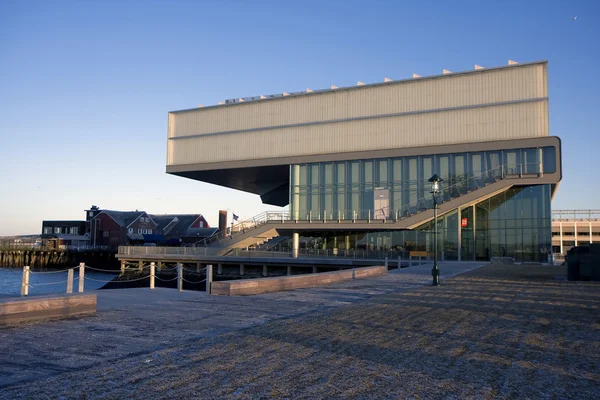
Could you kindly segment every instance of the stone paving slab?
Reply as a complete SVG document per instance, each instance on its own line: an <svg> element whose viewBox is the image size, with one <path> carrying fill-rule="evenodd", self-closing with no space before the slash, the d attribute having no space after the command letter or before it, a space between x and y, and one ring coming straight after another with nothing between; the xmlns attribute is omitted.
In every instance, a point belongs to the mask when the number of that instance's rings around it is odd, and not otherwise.
<svg viewBox="0 0 600 400"><path fill-rule="evenodd" d="M2 347L22 335L54 341L40 346L29 340L22 343L22 353L18 356L2 354L1 362L29 357L43 364L47 374L37 376L30 371L23 374L20 385L10 371L0 392L0 398L304 398L551 398L596 399L600 393L600 284L555 280L563 271L554 267L525 265L521 266L488 266L448 279L440 287L422 286L430 281L427 267L387 274L387 279L372 285L357 281L334 288L320 288L231 299L232 303L206 305L206 312L218 309L233 317L217 329L206 327L194 319L171 329L167 323L168 337L163 337L161 330L145 334L128 344L139 350L123 355L124 347L114 346L113 352L88 361L82 369L65 368L68 363L54 361L60 356L59 336L85 337L80 331L89 320L64 321L0 330ZM124 330L117 334L110 330L100 333L100 340L124 339L136 324L124 317L105 326ZM168 306L169 300L164 300L165 315L189 301L196 307L215 297L191 296ZM124 309L136 314L144 303L135 295ZM98 357L89 340L76 346ZM153 312L147 309L138 322L143 325ZM164 345L156 344L155 337L166 339ZM248 305L250 312L234 313ZM441 272L451 272L452 266L446 266ZM280 312L276 317L269 317L269 312ZM290 311L294 306L302 311Z"/></svg>
<svg viewBox="0 0 600 400"><path fill-rule="evenodd" d="M21 382L30 381L62 372L76 371L102 363L126 358L186 341L193 341L235 330L263 324L269 321L361 301L370 297L399 290L413 289L430 281L430 265L394 270L384 276L373 279L364 279L319 287L244 297L207 296L204 292L190 291L179 292L175 289L157 288L153 291L143 288L92 291L98 296L97 316L80 319L71 319L24 325L11 328L0 328L0 389ZM443 277L477 268L482 264L471 263L449 264L443 268Z"/></svg>

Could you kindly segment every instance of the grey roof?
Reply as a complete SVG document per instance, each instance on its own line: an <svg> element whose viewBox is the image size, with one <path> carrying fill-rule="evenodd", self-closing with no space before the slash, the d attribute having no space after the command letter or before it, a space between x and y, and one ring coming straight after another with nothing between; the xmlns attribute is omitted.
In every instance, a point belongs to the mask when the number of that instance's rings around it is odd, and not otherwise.
<svg viewBox="0 0 600 400"><path fill-rule="evenodd" d="M107 214L117 222L121 227L126 227L132 223L136 219L140 216L146 212L142 211L126 211L104 210L100 210Z"/></svg>
<svg viewBox="0 0 600 400"><path fill-rule="evenodd" d="M158 225L157 229L163 230L168 225L177 217L177 222L163 235L167 238L172 237L177 237L177 238L190 235L188 233L190 227L197 218L201 216L201 214L169 214L167 215L149 215ZM205 228L199 228L202 229L207 229Z"/></svg>

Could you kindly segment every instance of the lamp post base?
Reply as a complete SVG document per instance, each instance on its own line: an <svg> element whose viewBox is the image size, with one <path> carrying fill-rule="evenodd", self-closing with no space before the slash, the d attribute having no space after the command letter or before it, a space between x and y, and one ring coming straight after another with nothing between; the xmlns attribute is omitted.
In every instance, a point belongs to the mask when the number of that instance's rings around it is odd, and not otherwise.
<svg viewBox="0 0 600 400"><path fill-rule="evenodd" d="M436 262L434 265L432 271L433 281L432 286L439 286L440 284L439 278L440 272Z"/></svg>

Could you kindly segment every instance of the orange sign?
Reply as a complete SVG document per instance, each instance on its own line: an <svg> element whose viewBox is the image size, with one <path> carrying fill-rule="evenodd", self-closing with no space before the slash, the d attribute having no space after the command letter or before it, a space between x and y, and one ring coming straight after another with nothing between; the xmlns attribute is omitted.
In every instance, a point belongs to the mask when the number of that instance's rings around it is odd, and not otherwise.
<svg viewBox="0 0 600 400"><path fill-rule="evenodd" d="M461 227L467 227L468 225L468 218L462 218L461 223Z"/></svg>

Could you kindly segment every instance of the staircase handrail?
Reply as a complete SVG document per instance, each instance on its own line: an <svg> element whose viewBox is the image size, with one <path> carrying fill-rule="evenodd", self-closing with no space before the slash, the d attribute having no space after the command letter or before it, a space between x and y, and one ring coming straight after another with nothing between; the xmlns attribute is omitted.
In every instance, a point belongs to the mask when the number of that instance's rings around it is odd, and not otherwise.
<svg viewBox="0 0 600 400"><path fill-rule="evenodd" d="M454 180L460 180L449 186L442 186L438 199L438 205L474 190L484 187L496 181L505 179L508 175L539 174L543 173L542 162L534 163L501 164L497 166L481 172L476 176L459 175L450 177ZM387 219L399 221L428 209L428 204L434 200L430 192L428 195L422 197L395 210L390 205L376 210L337 210L338 213L344 212L344 219L355 219L359 220L372 219ZM252 230L270 221L285 221L294 220L291 211L266 211L236 224L231 227L214 233L209 237L194 243L194 246L207 246L211 243L236 236L247 231ZM335 220L340 217L332 214L325 216L326 209L318 213L314 220ZM538 167L536 172L524 172L523 167L534 166ZM346 212L351 212L353 216L359 216L359 218L347 218ZM388 218L375 218L379 211ZM366 219L362 216L363 212L373 212L373 216L369 214ZM471 188L470 182L477 182L476 188ZM312 221L312 216L308 214L308 221ZM390 211L395 211L394 216L390 216ZM459 196L454 195L457 191ZM324 214L322 219L321 212Z"/></svg>

